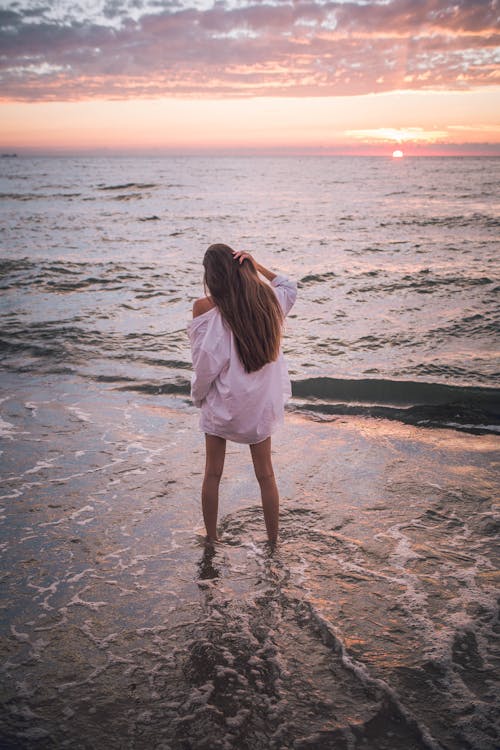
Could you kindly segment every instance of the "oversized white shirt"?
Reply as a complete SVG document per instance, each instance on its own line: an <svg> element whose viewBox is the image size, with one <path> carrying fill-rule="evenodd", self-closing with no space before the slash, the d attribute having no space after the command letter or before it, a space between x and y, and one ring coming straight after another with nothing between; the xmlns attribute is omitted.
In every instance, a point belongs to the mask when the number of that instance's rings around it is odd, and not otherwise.
<svg viewBox="0 0 500 750"><path fill-rule="evenodd" d="M191 397L194 405L201 409L200 428L206 434L214 435L240 443L253 444L266 440L283 420L285 403L291 395L291 386L286 364L281 350L276 360L251 373L246 372L239 357L235 338L229 326L223 319L218 309L215 307L193 319L188 327L192 353L193 373L191 384ZM277 275L271 283L285 315L289 312L295 301L297 293L297 284L282 275Z"/></svg>

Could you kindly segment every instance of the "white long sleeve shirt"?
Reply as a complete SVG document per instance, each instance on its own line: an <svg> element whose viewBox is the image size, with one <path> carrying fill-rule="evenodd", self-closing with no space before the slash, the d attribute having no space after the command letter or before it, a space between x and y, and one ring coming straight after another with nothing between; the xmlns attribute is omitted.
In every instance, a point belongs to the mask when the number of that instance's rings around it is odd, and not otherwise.
<svg viewBox="0 0 500 750"><path fill-rule="evenodd" d="M194 405L201 409L200 428L204 433L247 444L259 443L269 437L283 420L285 403L291 395L290 381L285 361L281 350L276 360L251 373L246 372L240 360L234 335L218 309L214 307L191 321L188 327L192 353L193 373L191 384L191 397ZM279 274L270 282L286 316L295 302L297 292L296 283Z"/></svg>

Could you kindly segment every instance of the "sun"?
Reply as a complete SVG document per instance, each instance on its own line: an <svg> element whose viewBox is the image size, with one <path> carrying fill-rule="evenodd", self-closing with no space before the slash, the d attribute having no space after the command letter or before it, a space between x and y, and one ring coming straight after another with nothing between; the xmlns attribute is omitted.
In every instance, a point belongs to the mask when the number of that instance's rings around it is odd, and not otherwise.
<svg viewBox="0 0 500 750"><path fill-rule="evenodd" d="M404 156L403 151L399 150L394 150L392 154L392 157L395 158L401 158Z"/></svg>

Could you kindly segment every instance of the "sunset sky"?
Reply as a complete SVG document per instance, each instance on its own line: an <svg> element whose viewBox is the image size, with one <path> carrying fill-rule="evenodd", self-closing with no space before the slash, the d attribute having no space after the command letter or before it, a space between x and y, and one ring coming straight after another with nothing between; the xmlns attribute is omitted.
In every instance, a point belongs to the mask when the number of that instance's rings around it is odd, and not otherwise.
<svg viewBox="0 0 500 750"><path fill-rule="evenodd" d="M500 154L500 56L499 5L497 0L377 0L325 1L315 0L86 0L45 2L41 0L0 1L0 148L3 152L72 153L80 152L267 153L331 153L386 154L399 147L407 154Z"/></svg>

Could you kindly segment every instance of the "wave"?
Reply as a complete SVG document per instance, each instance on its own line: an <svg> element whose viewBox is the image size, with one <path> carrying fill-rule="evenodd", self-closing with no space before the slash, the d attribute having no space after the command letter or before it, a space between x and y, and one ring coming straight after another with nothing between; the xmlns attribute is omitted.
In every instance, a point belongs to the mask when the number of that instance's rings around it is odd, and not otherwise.
<svg viewBox="0 0 500 750"><path fill-rule="evenodd" d="M450 427L471 432L500 432L500 389L474 386L458 386L436 383L382 379L367 379L355 380L321 377L292 382L292 395L304 402L295 405L296 409L314 414L333 415L355 415L391 419L414 425L434 427Z"/></svg>
<svg viewBox="0 0 500 750"><path fill-rule="evenodd" d="M413 274L408 274L393 282L385 283L377 283L358 287L354 287L346 293L350 295L355 295L359 293L389 293L396 292L400 290L410 289L419 294L430 294L435 292L446 291L448 287L455 287L458 289L465 289L473 287L484 286L495 284L494 280L487 276L483 276L431 275L430 269L425 268Z"/></svg>
<svg viewBox="0 0 500 750"><path fill-rule="evenodd" d="M16 200L23 201L36 200L42 198L46 198L47 196L43 194L31 193L0 193L0 200Z"/></svg>
<svg viewBox="0 0 500 750"><path fill-rule="evenodd" d="M327 272L323 273L315 274L310 274L305 276L300 279L298 283L299 287L302 287L309 284L314 283L320 283L328 280L337 276L336 272Z"/></svg>
<svg viewBox="0 0 500 750"><path fill-rule="evenodd" d="M180 378L177 381L164 383L140 382L134 381L121 386L116 387L115 390L130 390L148 395L176 395L189 395L190 389L190 382ZM100 376L100 380L102 381L104 377ZM123 381L123 378L118 379ZM107 382L110 382L108 378Z"/></svg>
<svg viewBox="0 0 500 750"><path fill-rule="evenodd" d="M460 386L411 380L403 381L398 380L369 378L365 379L350 379L323 377L316 377L292 382L293 396L301 398L310 397L331 400L341 400L349 402L359 402L375 404L408 405L429 404L434 405L445 404L452 401L463 400L473 401L477 403L489 403L493 400L498 400L500 396L500 389L475 386Z"/></svg>
<svg viewBox="0 0 500 750"><path fill-rule="evenodd" d="M119 201L128 201L137 199L141 199L145 197L143 193L137 192L131 192L129 193L121 194L114 196L113 197L114 200Z"/></svg>
<svg viewBox="0 0 500 750"><path fill-rule="evenodd" d="M495 285L495 279L485 275L478 275L436 274L429 268L424 268L411 274L393 275L393 280L385 280L379 279L382 273L380 269L361 272L350 276L348 283L355 283L346 291L346 295L356 295L362 293L393 293L402 290L413 290L419 294L428 294L446 292L449 287L464 289ZM346 286L346 280L333 271L327 271L304 275L297 284L301 288L331 281L335 279L336 286ZM383 248L367 247L360 254L367 252L384 252ZM491 290L486 290L495 293L499 288L494 286ZM373 279L373 283L369 283L369 279ZM360 285L354 285L359 281Z"/></svg>
<svg viewBox="0 0 500 750"><path fill-rule="evenodd" d="M408 377L412 378L416 376L425 378L427 380L430 378L440 381L446 381L465 382L472 380L478 385L483 384L488 388L492 382L500 382L500 372L491 372L491 374L487 374L483 371L469 367L460 367L456 365L433 362L423 362L407 367L400 368L396 374L398 378L404 378Z"/></svg>
<svg viewBox="0 0 500 750"><path fill-rule="evenodd" d="M139 291L150 292L150 283L155 283L158 278L168 278L167 274L153 276L152 279L144 279L144 271L158 271L157 267L152 267L141 264L130 264L126 266L119 262L109 261L99 262L71 261L59 259L52 261L44 261L34 262L27 258L14 259L0 258L0 288L5 289L22 288L26 287L35 289L41 287L53 292L80 291L94 288L107 289L111 291L126 288L133 291ZM131 285L136 282L144 282L144 289L131 289Z"/></svg>
<svg viewBox="0 0 500 750"><path fill-rule="evenodd" d="M422 227L427 226L450 227L465 227L481 225L490 228L500 227L500 220L496 216L479 212L475 212L467 216L463 215L435 216L424 217L416 216L388 222L381 222L380 227L387 227L396 225L401 226L417 226Z"/></svg>
<svg viewBox="0 0 500 750"><path fill-rule="evenodd" d="M479 336L491 334L495 335L498 330L498 325L499 321L494 319L488 320L485 315L478 314L466 316L450 324L429 330L423 337L431 342L435 342L452 337L472 337L476 338Z"/></svg>
<svg viewBox="0 0 500 750"><path fill-rule="evenodd" d="M397 408L385 406L377 406L338 404L321 404L314 403L297 405L295 410L313 415L323 421L324 416L356 416L391 420L420 427L430 427L454 429L475 434L500 434L500 409L494 415L485 410L470 408L468 404L452 403L441 406L424 405L406 408Z"/></svg>
<svg viewBox="0 0 500 750"><path fill-rule="evenodd" d="M64 198L72 199L81 197L81 192L69 193L63 193L59 192L57 193L0 193L0 199L25 201Z"/></svg>
<svg viewBox="0 0 500 750"><path fill-rule="evenodd" d="M386 379L338 379L326 377L319 377L293 381L291 409L319 418L323 416L336 416L347 415L389 419L424 427L447 427L475 433L500 432L500 389L483 387L460 386L414 381L402 381ZM171 395L188 396L190 391L190 381L181 377L169 382L126 380L122 378L108 377L105 382L121 382L117 390L130 390L148 395ZM188 367L188 363L177 364Z"/></svg>
<svg viewBox="0 0 500 750"><path fill-rule="evenodd" d="M124 189L150 189L158 186L154 183L136 183L133 182L129 183L105 186L99 186L97 189L101 191L126 190Z"/></svg>

